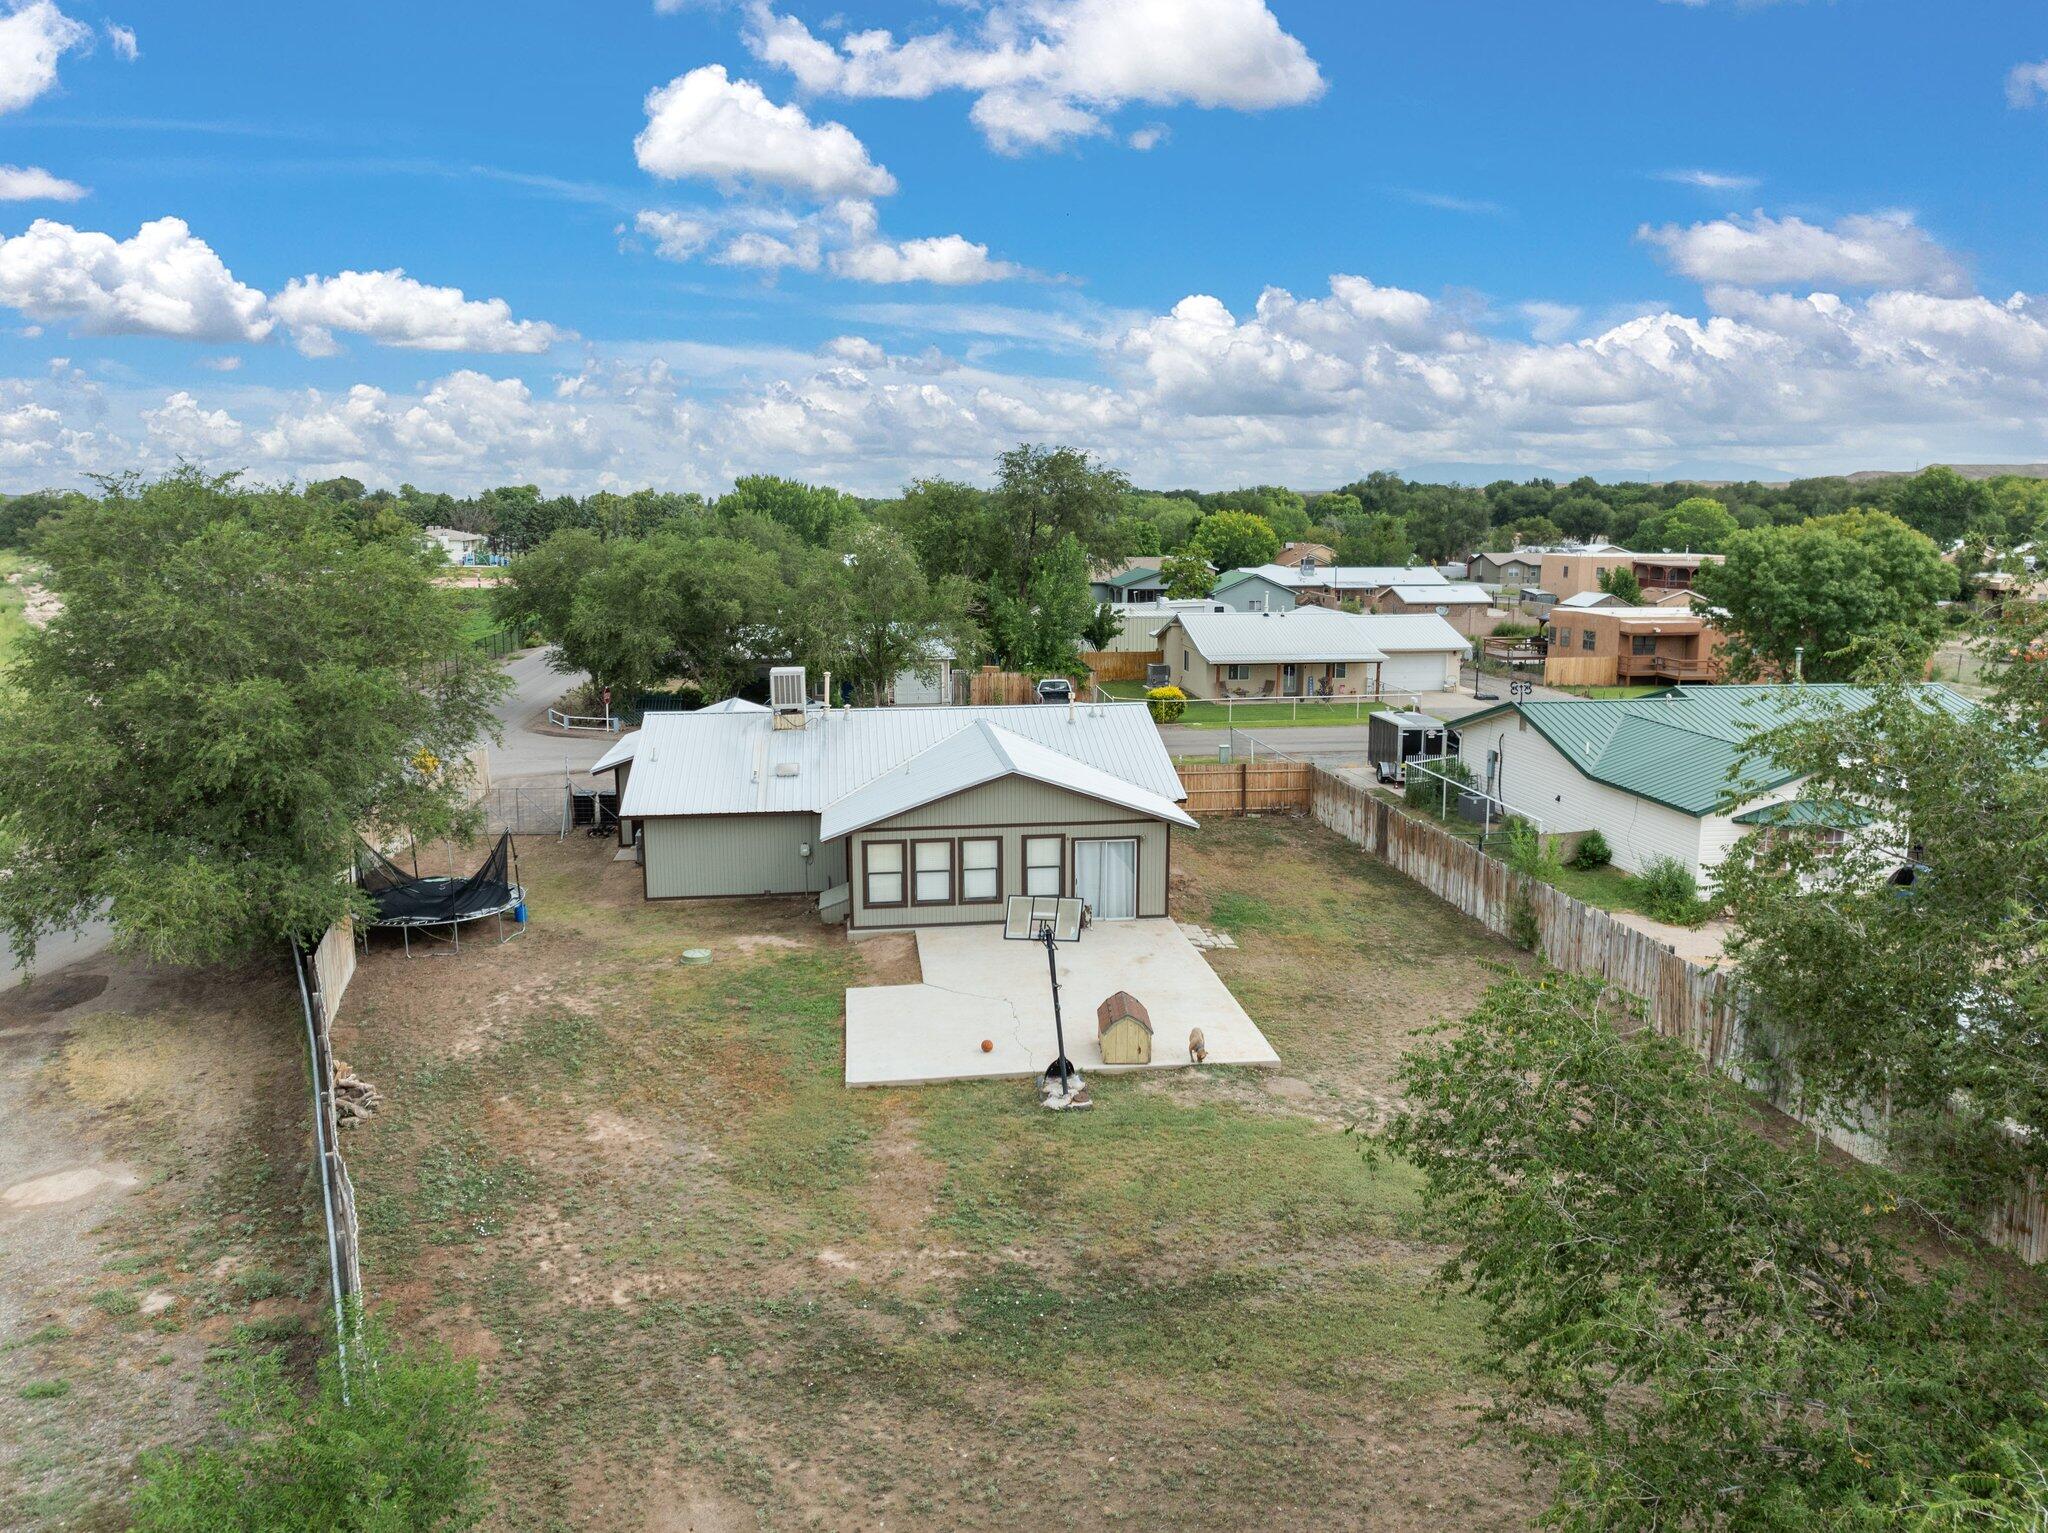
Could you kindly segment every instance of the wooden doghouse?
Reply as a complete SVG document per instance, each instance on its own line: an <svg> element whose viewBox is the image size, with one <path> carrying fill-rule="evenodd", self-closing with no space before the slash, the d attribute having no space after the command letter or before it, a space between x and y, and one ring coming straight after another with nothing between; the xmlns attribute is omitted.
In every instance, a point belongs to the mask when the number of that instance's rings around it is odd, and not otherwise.
<svg viewBox="0 0 2048 1533"><path fill-rule="evenodd" d="M1152 1026L1149 1014L1143 1004L1127 992L1119 990L1098 1006L1098 1029L1101 1054L1105 1065L1148 1065L1152 1058Z"/></svg>

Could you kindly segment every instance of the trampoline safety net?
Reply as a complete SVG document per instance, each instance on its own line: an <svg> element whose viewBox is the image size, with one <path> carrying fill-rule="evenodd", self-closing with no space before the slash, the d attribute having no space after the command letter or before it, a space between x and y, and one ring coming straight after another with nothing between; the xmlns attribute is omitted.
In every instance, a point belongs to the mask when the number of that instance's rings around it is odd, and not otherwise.
<svg viewBox="0 0 2048 1533"><path fill-rule="evenodd" d="M365 843L358 843L356 876L360 887L374 901L379 915L373 925L384 926L450 924L503 912L517 902L511 869L511 836L505 833L477 871L462 880L444 876L419 877L408 873Z"/></svg>

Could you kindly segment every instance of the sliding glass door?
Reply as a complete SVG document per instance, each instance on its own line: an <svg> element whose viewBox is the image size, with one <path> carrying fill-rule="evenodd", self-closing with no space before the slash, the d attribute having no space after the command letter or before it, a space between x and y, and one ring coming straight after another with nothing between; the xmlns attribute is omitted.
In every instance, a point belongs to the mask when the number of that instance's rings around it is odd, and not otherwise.
<svg viewBox="0 0 2048 1533"><path fill-rule="evenodd" d="M1096 920L1128 920L1136 917L1138 842L1134 839L1075 840L1074 865L1075 894L1085 901Z"/></svg>

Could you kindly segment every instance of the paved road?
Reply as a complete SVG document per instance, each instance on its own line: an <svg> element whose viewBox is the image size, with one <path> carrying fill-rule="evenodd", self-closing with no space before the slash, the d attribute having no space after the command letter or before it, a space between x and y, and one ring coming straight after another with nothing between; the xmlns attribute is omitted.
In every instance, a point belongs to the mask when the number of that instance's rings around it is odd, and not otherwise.
<svg viewBox="0 0 2048 1533"><path fill-rule="evenodd" d="M549 668L549 648L539 648L515 654L502 667L514 685L495 709L503 731L503 742L486 747L493 782L516 777L562 774L565 762L577 771L586 770L609 746L613 737L595 734L563 736L531 727L567 691L588 681L584 673L566 674Z"/></svg>
<svg viewBox="0 0 2048 1533"><path fill-rule="evenodd" d="M49 975L69 964L92 958L106 949L111 939L111 927L103 920L95 919L72 931L45 937L38 948L35 973ZM4 938L0 938L0 991L5 991L20 983L26 977L11 946Z"/></svg>

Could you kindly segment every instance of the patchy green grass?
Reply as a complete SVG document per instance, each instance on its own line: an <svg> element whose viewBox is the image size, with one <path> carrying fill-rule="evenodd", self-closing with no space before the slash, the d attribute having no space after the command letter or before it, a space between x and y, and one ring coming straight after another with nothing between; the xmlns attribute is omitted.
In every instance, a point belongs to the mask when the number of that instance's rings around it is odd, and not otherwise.
<svg viewBox="0 0 2048 1533"><path fill-rule="evenodd" d="M1195 700L1187 703L1174 725L1199 728L1263 730L1278 727L1302 727L1356 723L1390 705L1361 698L1324 700L1279 698L1238 700L1233 703ZM1114 698L1143 700L1148 690L1142 682L1123 681L1102 683L1102 692Z"/></svg>
<svg viewBox="0 0 2048 1533"><path fill-rule="evenodd" d="M522 843L534 929L517 943L425 966L378 950L353 981L339 1051L385 1092L385 1107L346 1141L364 1220L366 1277L408 1332L442 1337L479 1359L501 1423L490 1459L502 1527L640 1527L657 1507L689 1507L698 1526L1241 1526L1248 1506L1273 1527L1522 1527L1537 1503L1498 1438L1468 1442L1474 1312L1426 1285L1448 1232L1427 1228L1405 1166L1367 1166L1348 1128L1372 1116L1408 1031L1461 1009L1507 949L1321 832L1293 821L1238 821L1176 841L1177 906L1238 936L1215 964L1276 1041L1287 1079L1239 1069L1099 1079L1091 1115L1047 1115L1023 1081L853 1093L841 1086L843 992L883 960L786 902L642 902L635 872L589 844ZM677 965L684 946L712 948L709 967Z"/></svg>

